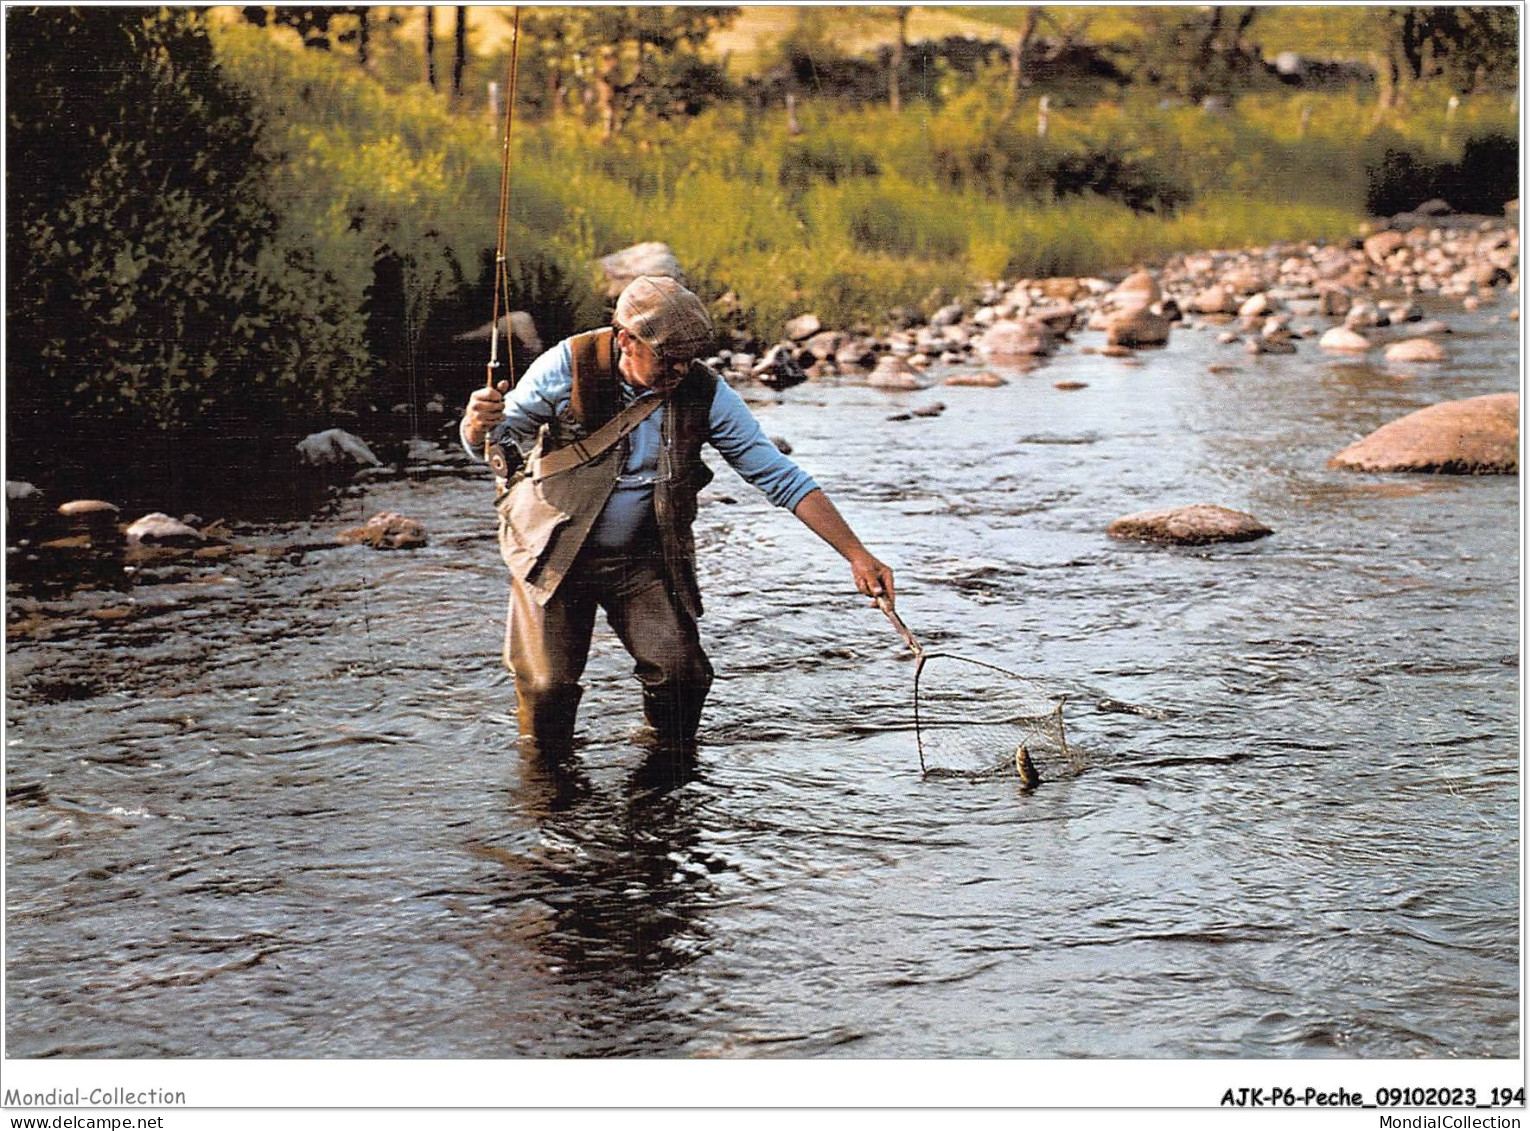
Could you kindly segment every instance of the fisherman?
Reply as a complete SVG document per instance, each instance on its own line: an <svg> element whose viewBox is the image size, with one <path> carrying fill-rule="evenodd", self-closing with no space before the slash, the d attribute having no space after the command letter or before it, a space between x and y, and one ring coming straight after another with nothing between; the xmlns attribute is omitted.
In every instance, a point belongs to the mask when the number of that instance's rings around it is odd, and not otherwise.
<svg viewBox="0 0 1530 1131"><path fill-rule="evenodd" d="M618 297L612 326L569 338L538 357L512 391L506 382L474 391L460 426L461 441L479 459L487 442L497 479L501 550L512 576L503 661L515 677L519 731L537 750L557 755L569 750L597 608L604 608L610 624L636 664L645 714L662 750L690 751L714 672L697 634L702 605L696 579L692 531L697 494L713 476L699 455L702 443L711 443L742 477L793 514L848 561L856 589L867 597L894 599L893 571L869 552L824 492L770 441L739 395L699 359L714 343L714 325L698 297L671 277L641 276L626 286Z"/></svg>

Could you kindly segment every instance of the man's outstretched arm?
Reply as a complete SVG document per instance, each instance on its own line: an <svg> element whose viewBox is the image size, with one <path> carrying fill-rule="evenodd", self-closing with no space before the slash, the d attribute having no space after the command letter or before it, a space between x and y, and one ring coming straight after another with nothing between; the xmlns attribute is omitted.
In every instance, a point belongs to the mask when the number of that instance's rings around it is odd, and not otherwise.
<svg viewBox="0 0 1530 1131"><path fill-rule="evenodd" d="M828 497L821 489L814 488L796 506L793 512L806 526L843 556L850 564L857 590L868 597L886 596L890 603L895 599L893 571L868 551Z"/></svg>

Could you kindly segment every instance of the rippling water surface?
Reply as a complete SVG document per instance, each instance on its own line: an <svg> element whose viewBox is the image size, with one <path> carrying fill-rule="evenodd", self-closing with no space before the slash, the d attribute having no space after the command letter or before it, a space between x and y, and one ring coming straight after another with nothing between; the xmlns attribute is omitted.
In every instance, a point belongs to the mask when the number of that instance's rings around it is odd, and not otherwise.
<svg viewBox="0 0 1530 1131"><path fill-rule="evenodd" d="M505 593L486 481L466 474L374 482L320 523L238 530L254 546L313 541L383 508L422 518L432 543L412 554L343 547L283 557L260 554L67 599L49 633L8 647L7 1034L11 1056L468 1057L547 1055L1149 1057L1516 1056L1518 1047L1518 479L1378 476L1328 470L1329 455L1415 407L1517 387L1517 334L1500 307L1453 316L1452 363L1427 369L1302 354L1252 359L1192 331L1131 363L1070 351L1000 389L939 388L911 395L811 384L756 407L899 575L900 611L924 641L1033 675L1061 694L1087 770L1022 793L1017 779L921 780L911 726L911 661L883 618L848 592L848 570L810 534L723 468L698 520L707 643L719 672L695 775L669 781L644 760L638 695L623 651L603 626L592 656L578 765L555 772L515 751L512 686L497 664ZM1263 541L1185 551L1111 541L1103 527L1129 511L1198 502L1249 510L1277 531ZM890 414L939 399L943 416L892 422ZM1097 710L1104 696L1151 709L1147 716Z"/></svg>

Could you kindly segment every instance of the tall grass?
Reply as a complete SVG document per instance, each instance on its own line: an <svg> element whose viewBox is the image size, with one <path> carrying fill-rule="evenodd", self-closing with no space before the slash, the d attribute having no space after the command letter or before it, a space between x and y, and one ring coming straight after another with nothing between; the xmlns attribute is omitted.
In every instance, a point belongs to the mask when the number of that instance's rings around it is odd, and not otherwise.
<svg viewBox="0 0 1530 1131"><path fill-rule="evenodd" d="M938 106L843 108L824 103L800 107L801 136L788 135L784 112L731 104L689 120L651 123L602 145L576 120L518 124L513 170L512 251L526 280L546 276L526 264L552 264L567 281L571 320L590 322L601 314L596 258L643 239L668 242L708 301L732 291L746 328L762 339L777 334L784 319L811 309L833 325L878 320L887 310L984 279L1109 272L1196 247L1241 247L1299 238L1333 238L1351 232L1365 209L1366 165L1397 144L1433 159L1448 157L1472 134L1495 128L1517 135L1516 108L1510 98L1476 98L1448 113L1445 94L1416 89L1414 114L1381 133L1370 132L1374 106L1349 94L1257 94L1220 116L1134 94L1080 105L1053 104L1047 139L1037 138L1035 101L1012 107L1002 98L1002 76L990 73ZM493 239L500 149L484 119L454 116L443 101L417 92L390 94L344 61L280 49L252 29L228 28L218 38L231 70L259 95L287 170L281 189L290 224L302 225L359 301L379 241L407 255L419 302L472 279ZM1119 184L1100 186L1117 198L1066 193L1058 177L1103 155ZM1135 212L1120 200L1164 190L1159 213ZM1190 202L1169 211L1178 192Z"/></svg>

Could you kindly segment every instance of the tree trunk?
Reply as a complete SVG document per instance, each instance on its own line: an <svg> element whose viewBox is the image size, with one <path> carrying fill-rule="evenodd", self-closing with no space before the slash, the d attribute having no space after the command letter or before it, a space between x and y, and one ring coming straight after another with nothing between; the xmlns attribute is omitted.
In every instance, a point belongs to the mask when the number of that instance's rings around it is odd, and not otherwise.
<svg viewBox="0 0 1530 1131"><path fill-rule="evenodd" d="M371 58L370 51L370 7L361 7L357 10L358 20L357 59L359 65L364 69L370 69Z"/></svg>
<svg viewBox="0 0 1530 1131"><path fill-rule="evenodd" d="M901 6L896 9L897 27L897 36L892 52L888 76L889 88L889 106L894 113L900 112L901 106L901 94L900 81L906 54L909 7Z"/></svg>
<svg viewBox="0 0 1530 1131"><path fill-rule="evenodd" d="M602 137L608 140L617 132L616 80L619 62L615 48L609 46L602 49L596 75L595 87L597 107L602 126Z"/></svg>
<svg viewBox="0 0 1530 1131"><path fill-rule="evenodd" d="M437 90L437 82L434 59L435 34L434 13L434 7L426 6L424 10L424 71L425 79L432 90Z"/></svg>
<svg viewBox="0 0 1530 1131"><path fill-rule="evenodd" d="M1036 32L1040 17L1039 9L1027 6L1021 31L1011 54L1009 78L1009 99L1012 111L1018 103L1021 91L1027 82L1024 73L1024 56Z"/></svg>
<svg viewBox="0 0 1530 1131"><path fill-rule="evenodd" d="M451 92L453 101L459 101L463 93L463 82L466 59L467 27L467 18L468 8L464 6L457 6L456 13L452 75L452 88Z"/></svg>

